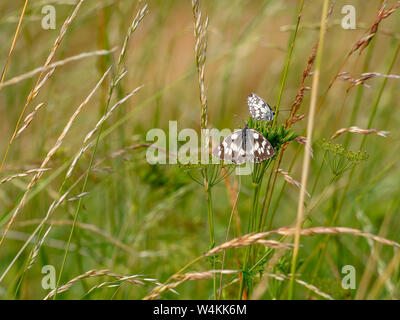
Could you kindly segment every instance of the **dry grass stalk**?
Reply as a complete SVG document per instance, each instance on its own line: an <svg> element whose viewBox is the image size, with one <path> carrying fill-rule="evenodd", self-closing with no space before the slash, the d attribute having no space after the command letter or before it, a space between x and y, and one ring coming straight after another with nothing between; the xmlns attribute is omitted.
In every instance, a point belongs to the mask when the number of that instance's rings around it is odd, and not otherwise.
<svg viewBox="0 0 400 320"><path fill-rule="evenodd" d="M71 202L74 201L78 200L90 194L90 192L85 192L81 193L78 195L68 199L67 201Z"/></svg>
<svg viewBox="0 0 400 320"><path fill-rule="evenodd" d="M328 300L334 300L334 298L328 294L320 290L320 289L313 285L302 280L295 278L295 282L303 286L318 295ZM256 300L260 299L264 292L265 288L267 284L266 281L262 281L256 288L252 296L252 299ZM280 274L263 273L262 277L266 277L275 279L279 281L285 281L291 279L287 276L282 274Z"/></svg>
<svg viewBox="0 0 400 320"><path fill-rule="evenodd" d="M60 32L54 43L49 55L43 67L47 68L53 59L56 51L65 35L68 28L72 22L75 18L81 6L85 0L79 0L79 1L76 5L73 12L72 13L65 21L61 28Z"/></svg>
<svg viewBox="0 0 400 320"><path fill-rule="evenodd" d="M304 120L305 115L303 114L295 114L297 115L293 115L293 117L289 120L290 122L289 121L289 126L291 126L295 123L302 120L303 118ZM308 87L307 88L308 90Z"/></svg>
<svg viewBox="0 0 400 320"><path fill-rule="evenodd" d="M278 241L272 240L264 240L265 235L262 233L250 233L252 234L247 234L237 238L235 238L216 247L204 254L204 256L211 256L219 253L222 251L232 248L236 248L245 247L254 244L258 244L266 246L273 248L284 248L286 249L292 246L289 244L282 243Z"/></svg>
<svg viewBox="0 0 400 320"><path fill-rule="evenodd" d="M132 34L137 28L139 24L147 13L147 9L148 5L146 4L145 4L142 9L138 11L134 19L133 20L131 25L125 37L124 41L118 60L117 66L119 67L121 64L125 56L127 47L129 40L129 39Z"/></svg>
<svg viewBox="0 0 400 320"><path fill-rule="evenodd" d="M306 141L307 143L306 137L302 136L297 136L299 137L296 137L294 141L296 141L301 144L303 145L307 145Z"/></svg>
<svg viewBox="0 0 400 320"><path fill-rule="evenodd" d="M61 146L66 135L70 129L73 123L83 108L89 101L108 74L110 70L110 67L98 82L94 88L83 102L79 106L69 120L61 133L52 149L48 153L42 163L39 169L44 169L52 157L57 151ZM36 173L28 185L12 216L4 232L0 241L0 245L3 243L5 236L25 203L27 196L30 191L41 177L43 173L41 171Z"/></svg>
<svg viewBox="0 0 400 320"><path fill-rule="evenodd" d="M319 80L323 49L324 39L325 35L329 0L324 0L321 18L321 27L319 35L319 43L315 60L316 67L313 75L311 97L307 126L307 133L306 146L312 147L312 139L314 127L314 122L316 111L319 84ZM298 203L297 214L296 229L293 254L291 268L292 277L289 289L289 299L291 299L293 294L293 278L297 264L297 256L299 251L301 230L304 217L304 204L311 159L309 152L304 152L302 167L301 186Z"/></svg>
<svg viewBox="0 0 400 320"><path fill-rule="evenodd" d="M369 33L365 36L364 36L355 43L352 48L346 56L338 71L331 81L328 87L325 91L321 99L317 108L317 113L320 110L330 89L331 89L335 82L339 77L342 71L341 71L349 59L351 55L360 49L359 56L365 48L369 45L372 39L376 34L378 27L382 20L386 18L392 14L400 5L400 0L393 6L389 10L384 10L387 2L386 0L382 2L382 3L378 11L377 16L373 24L367 29L366 33Z"/></svg>
<svg viewBox="0 0 400 320"><path fill-rule="evenodd" d="M91 147L95 144L92 142L83 146L75 156L73 159L69 168L66 175L66 179L68 179L71 175L77 164L82 155Z"/></svg>
<svg viewBox="0 0 400 320"><path fill-rule="evenodd" d="M190 272L183 274L178 274L173 277L173 279L184 280L198 280L207 279L213 277L215 273L220 274L234 274L239 272L236 270L208 270L210 271L202 272Z"/></svg>
<svg viewBox="0 0 400 320"><path fill-rule="evenodd" d="M202 15L199 8L199 0L192 0L192 4L194 19L194 28L195 46L196 64L198 75L198 79L200 91L201 113L201 128L207 128L208 121L207 110L207 100L205 82L205 68L207 45L207 40L206 33L208 25L208 16L203 22Z"/></svg>
<svg viewBox="0 0 400 320"><path fill-rule="evenodd" d="M310 157L312 158L314 157L312 145L308 143L307 142L307 138L303 136L298 136L293 140L305 146L305 149L308 150Z"/></svg>
<svg viewBox="0 0 400 320"><path fill-rule="evenodd" d="M25 270L27 270L31 268L35 263L39 254L39 250L42 245L43 245L45 240L46 240L47 236L51 230L52 229L51 226L50 226L45 233L42 238L38 242L35 246L30 255L28 264Z"/></svg>
<svg viewBox="0 0 400 320"><path fill-rule="evenodd" d="M86 278L97 277L108 276L116 279L122 281L127 281L133 284L139 285L143 285L145 283L138 279L141 275L135 275L127 276L114 273L111 272L107 269L101 270L97 270L93 269L86 272L70 280L65 284L61 286L57 289L57 294L67 291L74 283L81 280ZM47 300L54 296L56 290L54 288L43 300Z"/></svg>
<svg viewBox="0 0 400 320"><path fill-rule="evenodd" d="M2 72L0 80L0 90L1 88L1 84L3 84L7 71L11 58L13 52L15 47L16 43L20 30L22 23L22 21L25 15L26 10L29 0L25 0L25 1L18 23L14 36L5 65Z"/></svg>
<svg viewBox="0 0 400 320"><path fill-rule="evenodd" d="M371 33L366 36L363 37L356 42L351 50L348 55L350 55L354 53L356 51L357 51L362 45L364 49L370 42L375 35L375 33Z"/></svg>
<svg viewBox="0 0 400 320"><path fill-rule="evenodd" d="M18 131L15 137L15 139L29 126L33 119L36 114L39 110L44 104L45 103L41 103L37 105L31 113L27 115L22 126Z"/></svg>
<svg viewBox="0 0 400 320"><path fill-rule="evenodd" d="M340 72L337 79L345 81L350 82L351 85L345 90L348 91L352 88L352 87L360 85L362 85L367 88L370 88L371 86L365 83L365 80L370 79L368 78L365 79L362 77L358 79L355 79L350 76L348 72Z"/></svg>
<svg viewBox="0 0 400 320"><path fill-rule="evenodd" d="M37 86L36 85L32 92L32 100L38 95L39 91L44 85L50 77L51 77L55 70L55 68L51 68L44 76L40 82L39 82Z"/></svg>
<svg viewBox="0 0 400 320"><path fill-rule="evenodd" d="M99 50L90 52L86 52L73 56L67 58L50 64L46 67L42 66L35 69L31 71L18 76L12 78L8 80L1 84L0 83L0 88L12 85L20 82L30 78L37 74L42 72L46 72L50 70L58 67L63 66L69 63L90 57L93 57L107 55L115 51L117 49L116 47L109 50Z"/></svg>
<svg viewBox="0 0 400 320"><path fill-rule="evenodd" d="M28 106L38 93L39 90L44 84L54 71L55 70L54 66L43 78L45 71L50 64L54 56L56 51L60 44L69 26L72 22L76 16L84 0L80 0L75 7L74 11L72 13L66 20L61 28L59 35L58 35L48 57L47 58L45 63L43 66L43 70L40 74L36 83L34 87L29 94L27 98L23 108L18 119L12 136L9 142L0 167L0 172L2 171L8 155L11 146L16 137L18 131L19 125L23 117ZM4 238L4 237L0 241L0 246Z"/></svg>
<svg viewBox="0 0 400 320"><path fill-rule="evenodd" d="M16 178L23 177L25 177L33 173L43 172L46 171L50 170L50 168L39 168L37 169L31 169L26 171L22 173L15 174L2 179L1 181L0 179L0 184L2 184L10 181Z"/></svg>
<svg viewBox="0 0 400 320"><path fill-rule="evenodd" d="M372 39L376 34L378 30L379 25L381 22L383 20L390 16L399 6L400 8L400 1L398 1L390 8L386 10L385 9L385 8L387 4L387 0L383 1L378 11L377 16L374 22L367 30L368 35L362 38L358 41L356 42L351 51L349 54L350 55L359 49L360 49L360 53L366 48Z"/></svg>
<svg viewBox="0 0 400 320"><path fill-rule="evenodd" d="M388 75L375 72L362 73L360 77L360 78L355 79L350 76L348 72L341 72L338 77L339 79L350 82L351 86L346 90L350 90L351 88L355 86L362 85L365 87L370 88L371 86L365 83L368 80L373 78L378 77L393 79L400 79L400 76L391 74Z"/></svg>
<svg viewBox="0 0 400 320"><path fill-rule="evenodd" d="M164 292L168 290L172 290L184 282L188 281L197 280L207 279L212 278L217 274L235 274L240 271L234 270L210 270L205 272L191 272L183 274L178 274L172 277L172 279L178 279L178 281L163 285L161 284L154 288L149 295L145 296L143 300L152 300L156 298Z"/></svg>
<svg viewBox="0 0 400 320"><path fill-rule="evenodd" d="M114 287L120 288L123 283L128 282L132 278L136 278L137 276L138 275L134 275L132 276L123 276L115 277L116 281L106 281L92 287L85 295L87 295L95 290L103 287L106 286L109 288L116 288ZM139 280L136 281L141 281L143 286L146 282L152 282L158 285L160 284L156 279L146 278L142 278L143 281ZM178 294L175 290L171 289L171 291L177 294ZM120 283L116 283L117 280ZM107 276L111 276L110 274Z"/></svg>
<svg viewBox="0 0 400 320"><path fill-rule="evenodd" d="M374 72L368 72L366 73L362 73L361 76L364 79L368 79L376 77L380 77L392 79L400 79L400 77L399 75L389 74L385 74Z"/></svg>
<svg viewBox="0 0 400 320"><path fill-rule="evenodd" d="M304 286L305 287L318 295L323 297L328 300L335 300L329 294L325 293L315 286L304 281L299 279L295 279L296 283L297 283Z"/></svg>
<svg viewBox="0 0 400 320"><path fill-rule="evenodd" d="M369 134L374 133L380 136L385 137L391 132L387 131L382 131L375 129L362 129L358 127L354 126L351 126L353 127L339 129L339 130L334 133L330 138L330 140L332 140L336 138L342 134L348 132L352 133L356 133L360 134L365 135Z"/></svg>
<svg viewBox="0 0 400 320"><path fill-rule="evenodd" d="M289 173L280 168L279 168L275 171L283 175L285 180L290 184L294 185L299 188L301 188L301 183L292 178L289 174ZM310 197L312 197L311 196L307 190L306 192L307 196Z"/></svg>
<svg viewBox="0 0 400 320"><path fill-rule="evenodd" d="M362 231L357 229L344 227L312 227L314 228L302 229L301 231L301 235L308 236L326 234L336 235L341 234L348 234L374 240L375 241L387 245L400 248L400 244L394 241L378 236L368 233ZM285 227L273 231L265 232L264 235L267 236L273 233L283 235L293 235L296 229L291 227Z"/></svg>
<svg viewBox="0 0 400 320"><path fill-rule="evenodd" d="M296 95L295 100L292 104L290 110L290 112L285 124L286 127L290 127L296 122L300 120L305 116L298 118L296 114L300 107L303 101L304 97L305 91L309 89L309 88L305 86L305 82L306 80L310 75L311 69L313 65L315 60L319 42L317 40L317 42L313 48L310 56L308 59L306 67L304 71L303 72L302 78L299 89Z"/></svg>

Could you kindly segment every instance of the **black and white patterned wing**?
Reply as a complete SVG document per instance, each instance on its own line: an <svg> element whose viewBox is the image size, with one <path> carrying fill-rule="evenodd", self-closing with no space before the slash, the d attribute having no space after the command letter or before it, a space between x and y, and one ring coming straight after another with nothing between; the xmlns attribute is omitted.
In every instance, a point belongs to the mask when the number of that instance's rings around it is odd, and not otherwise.
<svg viewBox="0 0 400 320"><path fill-rule="evenodd" d="M247 129L246 140L246 156L247 160L257 163L259 163L269 158L273 157L275 153L274 149L269 141L259 132L253 129Z"/></svg>
<svg viewBox="0 0 400 320"><path fill-rule="evenodd" d="M274 119L275 113L272 109L268 104L267 102L257 95L253 93L252 93L248 95L247 100L248 105L251 116L256 120L271 121Z"/></svg>
<svg viewBox="0 0 400 320"><path fill-rule="evenodd" d="M221 144L213 150L213 155L218 158L224 161L228 161L232 162L236 164L241 164L249 160L246 157L246 153L243 149L243 130L237 130L225 138Z"/></svg>

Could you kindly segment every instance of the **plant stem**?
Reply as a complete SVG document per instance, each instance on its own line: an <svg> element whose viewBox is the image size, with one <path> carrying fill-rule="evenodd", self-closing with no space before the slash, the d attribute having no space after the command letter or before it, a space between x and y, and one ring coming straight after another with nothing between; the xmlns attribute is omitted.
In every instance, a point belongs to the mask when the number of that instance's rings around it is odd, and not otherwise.
<svg viewBox="0 0 400 320"><path fill-rule="evenodd" d="M74 216L73 224L72 225L69 236L66 249L65 250L63 259L56 286L56 290L54 296L53 295L53 300L55 300L57 295L57 288L59 288L59 286L64 268L69 250L70 248L71 242L75 227L77 222L78 214L82 205L82 198L80 198L78 202ZM102 125L99 130L99 134L97 136L96 141L93 152L92 152L88 170L85 176L85 177L82 188L81 193L85 192L89 176L93 163L96 151L97 151L99 140L100 135L102 130ZM106 113L108 108L104 110L104 114Z"/></svg>
<svg viewBox="0 0 400 320"><path fill-rule="evenodd" d="M252 200L252 210L248 225L248 234L254 232L255 222L255 220L257 215L258 201L260 192L260 188L261 180L260 183L254 183L253 195ZM252 245L246 247L246 249L243 267L243 271L246 272L248 267L249 262L252 249ZM240 281L239 295L239 299L241 300L243 296L246 275L244 273ZM259 166L255 166L254 168L255 172Z"/></svg>
<svg viewBox="0 0 400 320"><path fill-rule="evenodd" d="M211 191L209 188L206 190L207 200L208 219L209 225L210 243L210 249L214 248L215 247L214 228L213 214L212 207L212 200Z"/></svg>
<svg viewBox="0 0 400 320"><path fill-rule="evenodd" d="M298 11L296 19L296 26L293 32L289 41L289 48L285 64L285 66L282 73L282 77L280 89L276 105L276 115L274 118L272 126L275 127L276 125L276 119L278 115L281 101L287 77L290 63L294 47L295 40L297 35L301 18L301 13L303 9L304 4L304 0L301 0Z"/></svg>
<svg viewBox="0 0 400 320"><path fill-rule="evenodd" d="M318 89L320 71L322 63L322 56L325 32L326 28L326 17L328 9L329 0L324 0L323 8L321 17L318 49L316 57L316 65L313 77L311 98L309 116L307 126L307 145L312 146L312 136L314 124L314 120L316 109L316 104ZM303 166L302 170L301 187L298 204L297 219L296 228L295 241L292 259L290 281L288 299L293 300L294 281L297 259L300 242L300 233L302 225L304 213L304 203L309 170L310 166L310 152L304 152Z"/></svg>
<svg viewBox="0 0 400 320"><path fill-rule="evenodd" d="M207 202L208 222L209 228L210 242L210 246L209 250L210 250L215 247L214 223L213 211L212 206L212 196L211 189L207 181L205 185L206 197ZM214 300L218 299L217 298L217 280L216 275L214 275L213 280L213 286ZM215 270L215 257L213 256L211 257L212 261L211 263L212 265L212 269Z"/></svg>

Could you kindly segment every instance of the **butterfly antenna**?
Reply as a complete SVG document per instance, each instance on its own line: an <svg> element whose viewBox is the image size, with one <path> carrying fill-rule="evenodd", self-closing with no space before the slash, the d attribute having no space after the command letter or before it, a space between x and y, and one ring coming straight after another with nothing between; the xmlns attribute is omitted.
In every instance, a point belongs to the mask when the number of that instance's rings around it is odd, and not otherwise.
<svg viewBox="0 0 400 320"><path fill-rule="evenodd" d="M279 109L279 111L291 111L291 109ZM275 112L277 111L275 105L273 108L274 113Z"/></svg>
<svg viewBox="0 0 400 320"><path fill-rule="evenodd" d="M288 112L286 111L291 111L291 109L279 109L279 111L283 111ZM275 112L277 111L275 110L274 110Z"/></svg>

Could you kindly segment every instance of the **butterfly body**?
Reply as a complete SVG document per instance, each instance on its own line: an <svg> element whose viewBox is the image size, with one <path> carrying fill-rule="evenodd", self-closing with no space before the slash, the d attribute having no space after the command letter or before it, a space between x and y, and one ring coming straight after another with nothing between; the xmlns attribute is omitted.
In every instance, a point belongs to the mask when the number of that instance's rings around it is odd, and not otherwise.
<svg viewBox="0 0 400 320"><path fill-rule="evenodd" d="M219 146L214 149L213 154L214 156L223 160L232 162L239 165L249 161L250 162L259 163L273 156L275 152L269 141L259 132L253 129L249 129L246 124L246 127L242 129L234 131L231 135L227 136Z"/></svg>
<svg viewBox="0 0 400 320"><path fill-rule="evenodd" d="M250 114L255 119L261 121L266 121L270 122L274 119L275 113L265 100L253 93L252 93L248 95L247 100L248 105Z"/></svg>

